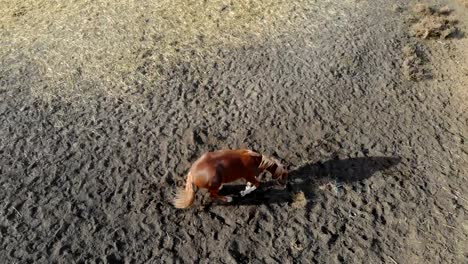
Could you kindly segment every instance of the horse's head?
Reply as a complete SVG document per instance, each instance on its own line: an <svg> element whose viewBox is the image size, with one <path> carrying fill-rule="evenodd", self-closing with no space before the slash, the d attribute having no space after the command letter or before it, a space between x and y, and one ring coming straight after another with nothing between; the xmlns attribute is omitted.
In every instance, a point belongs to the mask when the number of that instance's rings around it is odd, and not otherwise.
<svg viewBox="0 0 468 264"><path fill-rule="evenodd" d="M278 160L275 160L276 166L276 167L273 174L273 179L277 180L280 185L285 186L287 182L288 176L288 171L285 166L281 164Z"/></svg>
<svg viewBox="0 0 468 264"><path fill-rule="evenodd" d="M277 180L280 185L285 186L287 184L288 176L288 172L284 167L281 173L277 178Z"/></svg>
<svg viewBox="0 0 468 264"><path fill-rule="evenodd" d="M269 171L272 175L273 179L278 181L278 183L284 186L286 185L288 176L288 171L285 166L281 164L278 160L273 158L269 158L265 156L262 156L262 159L260 164L259 167L260 170L265 170Z"/></svg>

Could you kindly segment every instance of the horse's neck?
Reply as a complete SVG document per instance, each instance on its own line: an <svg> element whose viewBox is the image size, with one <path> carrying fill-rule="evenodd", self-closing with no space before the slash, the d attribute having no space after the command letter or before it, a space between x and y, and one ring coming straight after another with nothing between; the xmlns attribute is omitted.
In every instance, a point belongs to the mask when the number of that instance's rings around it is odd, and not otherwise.
<svg viewBox="0 0 468 264"><path fill-rule="evenodd" d="M275 163L271 165L268 167L264 169L272 174L272 176L275 176L277 169L279 166Z"/></svg>
<svg viewBox="0 0 468 264"><path fill-rule="evenodd" d="M259 169L264 170L270 171L270 173L272 169L274 173L274 171L278 165L274 160L264 156L262 156L261 159L261 161L259 165Z"/></svg>

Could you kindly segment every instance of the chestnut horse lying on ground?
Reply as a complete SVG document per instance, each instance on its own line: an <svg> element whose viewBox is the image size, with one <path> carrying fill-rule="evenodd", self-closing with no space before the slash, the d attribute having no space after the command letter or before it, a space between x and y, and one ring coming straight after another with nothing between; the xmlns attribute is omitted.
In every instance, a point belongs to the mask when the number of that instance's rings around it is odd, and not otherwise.
<svg viewBox="0 0 468 264"><path fill-rule="evenodd" d="M193 204L195 197L195 192L193 184L200 188L207 188L211 197L226 202L231 202L233 197L217 195L221 188L223 183L231 182L242 178L246 180L247 184L245 190L241 192L242 197L255 190L261 183L255 178L262 172L266 170L272 174L273 178L278 180L281 185L286 185L288 174L287 170L276 160L246 149L241 149L237 150L222 150L206 153L193 163L188 173L185 189L178 190L172 204L177 208L186 208Z"/></svg>

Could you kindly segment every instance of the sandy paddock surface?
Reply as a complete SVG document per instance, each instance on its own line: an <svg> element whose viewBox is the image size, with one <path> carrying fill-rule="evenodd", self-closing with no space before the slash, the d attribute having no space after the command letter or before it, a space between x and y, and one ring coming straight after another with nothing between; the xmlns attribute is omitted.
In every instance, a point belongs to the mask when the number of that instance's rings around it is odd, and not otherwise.
<svg viewBox="0 0 468 264"><path fill-rule="evenodd" d="M442 1L426 4L438 7L432 10L404 1L318 1L301 1L308 7L301 11L271 12L278 16L302 15L295 23L261 24L243 28L257 33L226 47L222 33L210 38L209 52L177 57L179 46L167 53L157 50L157 36L138 53L122 54L122 58L111 57L126 49L125 31L108 31L114 46L99 46L99 41L76 51L73 45L87 39L64 38L78 31L43 20L36 29L34 21L47 1L15 9L6 1L0 2L11 21L2 16L0 70L0 259L9 263L468 263L468 91L468 44L466 36L468 7L464 1ZM212 203L204 191L199 191L194 206L186 210L175 210L170 203L173 191L184 184L189 165L205 151L227 148L247 147L278 158L290 168L288 188L281 191L268 182L268 174L262 188L243 198L236 197L232 204ZM100 19L98 7L89 23L119 23L119 15L125 18L125 9L117 10L113 19ZM236 194L243 186L241 181L223 189L223 193ZM128 26L128 31L140 30L142 43L148 40L139 26ZM102 34L87 23L88 36ZM30 38L21 35L23 28L38 33ZM65 6L50 17L72 11ZM237 28L221 23L227 33ZM86 52L104 52L97 58ZM142 9L143 15L151 14L148 7ZM159 65L154 54L165 59Z"/></svg>

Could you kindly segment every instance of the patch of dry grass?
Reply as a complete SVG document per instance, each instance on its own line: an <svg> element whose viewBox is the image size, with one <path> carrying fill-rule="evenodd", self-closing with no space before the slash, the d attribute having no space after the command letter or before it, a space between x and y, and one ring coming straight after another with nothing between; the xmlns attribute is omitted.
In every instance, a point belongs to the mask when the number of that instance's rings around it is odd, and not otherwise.
<svg viewBox="0 0 468 264"><path fill-rule="evenodd" d="M455 26L458 22L457 20L449 16L453 11L447 6L442 7L438 8L430 6L423 4L416 4L413 9L413 13L416 17L411 29L414 36L422 39L437 38L444 39L452 37L458 32L458 28Z"/></svg>
<svg viewBox="0 0 468 264"><path fill-rule="evenodd" d="M307 204L307 200L303 192L301 190L293 195L292 200L291 206L294 208L304 208Z"/></svg>
<svg viewBox="0 0 468 264"><path fill-rule="evenodd" d="M468 7L468 0L460 0L461 5L462 3L467 9Z"/></svg>
<svg viewBox="0 0 468 264"><path fill-rule="evenodd" d="M235 1L225 0L200 1L196 0L179 1L161 0L156 1L144 0L140 1L70 0L53 1L49 0L0 0L0 63L3 69L3 74L8 74L21 63L26 67L35 67L42 81L31 84L31 91L36 95L44 98L63 97L72 100L102 92L112 95L118 96L130 93L150 80L156 80L161 77L163 71L178 63L189 62L193 64L205 58L216 58L219 49L233 48L250 43L255 43L263 38L274 38L280 34L298 26L307 7L306 1L244 0Z"/></svg>

